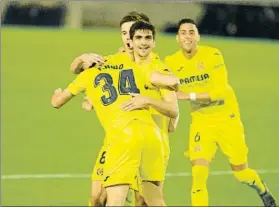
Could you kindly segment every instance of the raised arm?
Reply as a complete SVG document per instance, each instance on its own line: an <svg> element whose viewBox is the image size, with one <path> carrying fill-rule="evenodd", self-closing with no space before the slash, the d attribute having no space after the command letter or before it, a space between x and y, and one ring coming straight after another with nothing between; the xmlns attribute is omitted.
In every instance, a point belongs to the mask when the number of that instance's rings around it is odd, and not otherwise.
<svg viewBox="0 0 279 207"><path fill-rule="evenodd" d="M179 89L180 83L179 78L171 74L164 74L160 72L153 72L150 76L150 83L154 86L158 87L159 88L166 88L170 90L178 91Z"/></svg>
<svg viewBox="0 0 279 207"><path fill-rule="evenodd" d="M58 90L57 88L51 98L51 105L55 108L59 109L61 107L65 104L72 99L73 95L67 90L63 90L60 88L58 88Z"/></svg>
<svg viewBox="0 0 279 207"><path fill-rule="evenodd" d="M95 65L102 66L100 65L104 64L105 60L103 56L98 54L92 53L88 53L90 54L83 54L79 56L74 59L70 66L70 71L75 74L78 74L82 72L82 71L95 66Z"/></svg>
<svg viewBox="0 0 279 207"><path fill-rule="evenodd" d="M53 107L58 109L71 100L74 96L79 94L80 93L85 91L86 89L86 84L88 80L86 79L90 79L90 76L87 76L87 72L85 71L77 76L73 82L69 84L67 88L63 90L60 88L56 89L53 94L51 98L51 104Z"/></svg>

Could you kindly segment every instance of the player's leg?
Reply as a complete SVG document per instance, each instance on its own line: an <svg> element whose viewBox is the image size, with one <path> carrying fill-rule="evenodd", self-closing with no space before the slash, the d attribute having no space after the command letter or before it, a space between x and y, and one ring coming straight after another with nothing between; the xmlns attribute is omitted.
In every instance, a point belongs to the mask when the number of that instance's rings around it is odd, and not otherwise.
<svg viewBox="0 0 279 207"><path fill-rule="evenodd" d="M92 183L91 192L91 196L89 204L89 206L105 206L106 194L106 193L103 187L102 188L102 183L104 171L104 166L106 158L106 152L105 145L103 145L103 146L99 152L91 177Z"/></svg>
<svg viewBox="0 0 279 207"><path fill-rule="evenodd" d="M135 206L147 206L147 205L144 199L142 194L138 191L135 191Z"/></svg>
<svg viewBox="0 0 279 207"><path fill-rule="evenodd" d="M162 133L163 143L164 161L164 175L166 172L169 160L170 154L170 149L169 145L168 134L166 134ZM135 201L136 206L147 206L147 205L143 197L142 190L142 186L141 188L142 183L140 179L138 179L138 190L135 191ZM161 181L159 187L160 187L163 194L164 195L163 187L164 185L164 181Z"/></svg>
<svg viewBox="0 0 279 207"><path fill-rule="evenodd" d="M136 177L138 173L140 162L141 153L142 147L142 142L141 138L138 134L141 129L137 129L137 125L135 121L131 121L126 128L110 134L108 137L108 144L106 158L105 171L105 177L103 185L106 189L107 195L107 206L124 206L127 196L130 187Z"/></svg>
<svg viewBox="0 0 279 207"><path fill-rule="evenodd" d="M143 197L145 201L148 206L166 206L163 195L161 184L165 177L164 162L164 156L162 138L159 130L151 125L141 126L146 130L142 131L144 138L144 144L141 159L140 173L142 181L142 191Z"/></svg>
<svg viewBox="0 0 279 207"><path fill-rule="evenodd" d="M222 137L217 141L220 147L224 154L226 154L228 158L235 177L239 182L244 183L256 190L262 199L265 206L275 206L275 201L273 197L270 193L257 172L253 169L249 168L247 159L248 149L246 145L244 131L241 121L235 118L231 118L228 122L223 128Z"/></svg>
<svg viewBox="0 0 279 207"><path fill-rule="evenodd" d="M139 173L138 172L137 178L133 183L129 189L134 191L134 199L135 201L133 206L147 206L144 200L142 192L142 183L141 178Z"/></svg>
<svg viewBox="0 0 279 207"><path fill-rule="evenodd" d="M191 161L192 167L192 179L191 198L192 206L208 206L208 198L207 181L209 173L209 164L216 152L217 148L216 144L214 140L215 132L215 125L205 125L198 122L192 123L190 128L189 147L188 155Z"/></svg>
<svg viewBox="0 0 279 207"><path fill-rule="evenodd" d="M164 174L166 174L169 161L170 155L170 151L169 138L169 134L163 132L162 135L163 140L163 144L164 160ZM163 196L164 194L164 181L162 181L160 185L160 187L162 188Z"/></svg>

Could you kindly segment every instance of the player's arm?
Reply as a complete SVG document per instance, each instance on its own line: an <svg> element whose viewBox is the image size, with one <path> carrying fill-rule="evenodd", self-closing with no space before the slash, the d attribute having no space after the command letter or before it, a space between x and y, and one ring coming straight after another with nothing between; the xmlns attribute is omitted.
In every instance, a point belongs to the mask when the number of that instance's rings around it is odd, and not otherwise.
<svg viewBox="0 0 279 207"><path fill-rule="evenodd" d="M213 58L213 64L211 70L212 71L211 76L211 80L213 83L213 89L207 93L191 93L187 94L182 92L178 92L177 95L178 99L183 100L189 100L206 102L219 100L224 98L226 89L227 89L228 83L227 75L227 71L222 55L219 51L216 51L213 55L212 60Z"/></svg>
<svg viewBox="0 0 279 207"><path fill-rule="evenodd" d="M163 100L156 100L156 99L138 94L131 93L129 94L133 97L131 99L122 104L121 109L124 111L130 111L151 107L163 115L164 115L171 118L175 118L177 117L179 112L178 107L176 96L174 92L171 92L164 96L163 95Z"/></svg>
<svg viewBox="0 0 279 207"><path fill-rule="evenodd" d="M168 132L174 132L177 127L179 119L179 113L178 116L175 118L171 118L169 124L168 128Z"/></svg>
<svg viewBox="0 0 279 207"><path fill-rule="evenodd" d="M55 90L55 91L51 98L51 104L53 107L58 109L71 100L74 96L80 94L78 93L84 92L86 87L86 83L88 76L86 76L85 72L80 74L79 74L73 82L69 84L69 85L66 89L62 90L61 88Z"/></svg>
<svg viewBox="0 0 279 207"><path fill-rule="evenodd" d="M169 91L171 92L166 93L163 95L162 100L157 100L150 97L147 97L148 102L147 102L149 106L153 108L161 114L173 119L175 119L178 117L179 113L179 109L177 100L175 92Z"/></svg>
<svg viewBox="0 0 279 207"><path fill-rule="evenodd" d="M159 88L166 88L170 90L178 91L180 85L180 81L179 80L175 75L169 74L164 74L160 72L153 72L150 76L150 83L154 86L158 87Z"/></svg>
<svg viewBox="0 0 279 207"><path fill-rule="evenodd" d="M73 95L67 90L63 90L60 88L58 88L58 90L57 88L52 96L51 100L51 104L54 108L58 108L57 109L61 107L65 104L72 99Z"/></svg>
<svg viewBox="0 0 279 207"><path fill-rule="evenodd" d="M70 71L75 74L79 74L80 73L84 70L91 68L97 65L100 66L104 64L105 60L103 56L98 54L92 53L88 53L90 54L83 54L79 56L74 59L70 66Z"/></svg>

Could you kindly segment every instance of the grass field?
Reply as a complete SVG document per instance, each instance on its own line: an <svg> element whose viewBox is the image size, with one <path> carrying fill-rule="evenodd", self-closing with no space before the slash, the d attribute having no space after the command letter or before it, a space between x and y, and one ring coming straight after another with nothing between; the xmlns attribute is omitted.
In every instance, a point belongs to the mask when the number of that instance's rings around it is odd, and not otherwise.
<svg viewBox="0 0 279 207"><path fill-rule="evenodd" d="M114 53L121 46L120 33L116 30L91 30L85 31L63 30L5 28L1 30L2 40L2 54L1 59L2 79L1 92L2 128L1 132L2 144L2 180L2 205L31 205L35 206L46 205L82 205L86 207L90 193L90 176L104 133L94 113L86 112L81 109L82 95L60 110L53 109L50 104L50 98L54 88L65 87L75 77L69 71L69 65L75 56L85 52L97 52L103 54ZM239 102L243 121L245 126L249 150L249 162L251 167L262 170L262 177L268 184L274 195L279 199L279 166L278 162L279 152L279 114L277 109L279 100L278 67L279 42L230 39L208 38L204 37L201 43L219 48L223 53L229 72L229 80L236 92ZM190 205L190 192L191 178L189 177L190 167L188 160L183 157L183 153L187 146L189 118L189 109L185 103L180 105L181 118L177 131L170 136L171 156L168 171L172 176L167 178L165 185L165 191L166 201L169 206L180 205ZM209 195L211 205L235 205L258 206L262 203L254 191L236 181L229 172L229 163L219 151L210 169L215 174L209 177ZM160 34L157 38L157 52L163 57L168 54L175 52L178 48L174 36L168 36ZM71 174L77 177L63 178L34 178L18 179L8 176L24 174Z"/></svg>

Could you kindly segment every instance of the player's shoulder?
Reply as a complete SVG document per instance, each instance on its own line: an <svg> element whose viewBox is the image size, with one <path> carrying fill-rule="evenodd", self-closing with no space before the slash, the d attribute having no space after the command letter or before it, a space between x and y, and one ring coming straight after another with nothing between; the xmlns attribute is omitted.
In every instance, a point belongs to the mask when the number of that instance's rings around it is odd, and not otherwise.
<svg viewBox="0 0 279 207"><path fill-rule="evenodd" d="M169 73L167 72L171 72L166 63L165 63L159 59L153 59L153 62L152 67L154 71L164 72Z"/></svg>
<svg viewBox="0 0 279 207"><path fill-rule="evenodd" d="M181 50L179 50L177 51L172 54L166 56L165 58L165 62L167 63L173 61L175 61L180 58L182 53Z"/></svg>
<svg viewBox="0 0 279 207"><path fill-rule="evenodd" d="M199 51L204 54L207 55L220 56L222 55L220 50L218 48L210 46L203 45L199 45Z"/></svg>
<svg viewBox="0 0 279 207"><path fill-rule="evenodd" d="M151 54L153 59L157 59L160 60L160 58L158 54L153 52Z"/></svg>
<svg viewBox="0 0 279 207"><path fill-rule="evenodd" d="M124 59L127 55L124 51L123 53L118 53L105 56L104 59L107 61L116 61Z"/></svg>

